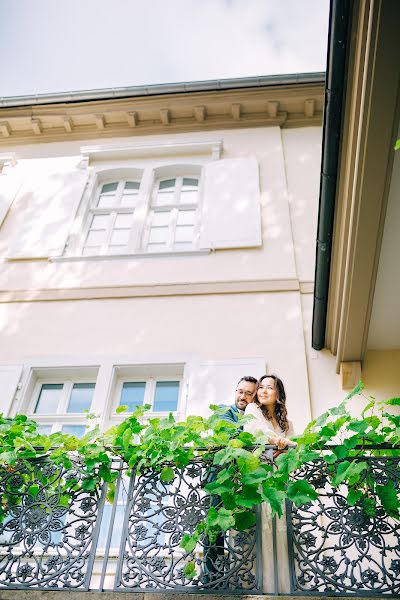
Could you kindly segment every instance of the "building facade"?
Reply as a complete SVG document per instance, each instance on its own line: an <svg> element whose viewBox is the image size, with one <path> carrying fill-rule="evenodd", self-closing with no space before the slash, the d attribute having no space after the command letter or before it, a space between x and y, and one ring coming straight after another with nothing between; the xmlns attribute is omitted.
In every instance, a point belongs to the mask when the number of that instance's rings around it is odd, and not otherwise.
<svg viewBox="0 0 400 600"><path fill-rule="evenodd" d="M285 81L248 81L235 89L191 90L115 99L69 100L58 98L16 101L1 109L1 223L0 234L1 411L11 415L23 412L36 418L44 432L61 430L81 435L85 424L85 410L95 413L104 429L122 418L115 410L121 403L133 407L143 402L151 404L151 413L166 414L171 410L179 417L207 413L210 403L232 403L237 380L243 375L279 374L287 388L289 416L299 432L324 406L327 391L324 385L310 385L318 379L318 353L311 350L310 336L320 161L323 84L319 76Z"/></svg>

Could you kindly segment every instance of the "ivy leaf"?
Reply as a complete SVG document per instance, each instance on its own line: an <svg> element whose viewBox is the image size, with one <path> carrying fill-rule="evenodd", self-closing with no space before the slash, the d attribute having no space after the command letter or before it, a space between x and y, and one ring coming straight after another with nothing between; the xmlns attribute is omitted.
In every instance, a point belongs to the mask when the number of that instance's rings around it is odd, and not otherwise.
<svg viewBox="0 0 400 600"><path fill-rule="evenodd" d="M194 562L190 562L186 564L183 570L183 572L187 579L189 580L193 579L196 575L196 572Z"/></svg>
<svg viewBox="0 0 400 600"><path fill-rule="evenodd" d="M249 529L255 525L256 521L256 517L254 511L242 511L238 512L234 515L235 523L235 528L239 531L244 531Z"/></svg>
<svg viewBox="0 0 400 600"><path fill-rule="evenodd" d="M292 448L285 452L279 455L276 460L276 464L278 465L278 472L284 475L288 475L296 469L298 465L298 456L294 448Z"/></svg>
<svg viewBox="0 0 400 600"><path fill-rule="evenodd" d="M375 403L375 399L372 399L374 400L369 401L364 408L361 413L361 415L364 419L366 413L373 407L374 407Z"/></svg>
<svg viewBox="0 0 400 600"><path fill-rule="evenodd" d="M96 488L97 483L95 479L93 477L89 477L82 482L82 488L88 491L94 491Z"/></svg>
<svg viewBox="0 0 400 600"><path fill-rule="evenodd" d="M116 413L119 414L127 411L128 410L128 406L126 405L121 405L116 408Z"/></svg>
<svg viewBox="0 0 400 600"><path fill-rule="evenodd" d="M271 507L273 515L276 512L280 518L283 514L283 510L282 506L285 495L283 491L275 489L275 488L270 486L264 485L261 493L263 500L267 502Z"/></svg>
<svg viewBox="0 0 400 600"><path fill-rule="evenodd" d="M28 488L28 492L31 496L36 497L39 492L39 485L35 484L33 484Z"/></svg>
<svg viewBox="0 0 400 600"><path fill-rule="evenodd" d="M374 517L376 514L376 500L368 496L364 496L362 500L362 506L364 511L366 515L370 517Z"/></svg>
<svg viewBox="0 0 400 600"><path fill-rule="evenodd" d="M112 482L113 478L112 479L112 474L110 469L107 465L103 464L102 464L99 470L99 474L100 476L105 482L110 483Z"/></svg>
<svg viewBox="0 0 400 600"><path fill-rule="evenodd" d="M362 491L357 489L351 488L348 490L347 501L348 505L353 506L358 502L362 495Z"/></svg>
<svg viewBox="0 0 400 600"><path fill-rule="evenodd" d="M350 399L354 396L360 394L363 389L364 389L364 385L362 381L360 380L351 392L346 396L345 400L349 400Z"/></svg>
<svg viewBox="0 0 400 600"><path fill-rule="evenodd" d="M243 485L240 494L236 500L237 505L246 507L251 509L255 505L262 503L262 498L261 494L257 490L257 486L247 486Z"/></svg>
<svg viewBox="0 0 400 600"><path fill-rule="evenodd" d="M248 451L243 449L237 449L236 454L237 458L237 462L239 469L242 474L247 474L257 470L260 464L260 460L255 455Z"/></svg>
<svg viewBox="0 0 400 600"><path fill-rule="evenodd" d="M258 468L254 471L250 473L243 475L242 480L241 479L243 485L252 485L257 483L261 483L267 479L270 471L274 468L270 465L263 465Z"/></svg>
<svg viewBox="0 0 400 600"><path fill-rule="evenodd" d="M332 479L332 486L336 487L345 480L351 478L353 485L359 480L359 476L361 472L367 468L367 462L358 462L354 461L350 463L349 461L343 461L338 465L336 475Z"/></svg>
<svg viewBox="0 0 400 600"><path fill-rule="evenodd" d="M188 554L192 553L196 546L198 541L198 537L196 536L191 536L187 534L184 534L180 543L180 547Z"/></svg>
<svg viewBox="0 0 400 600"><path fill-rule="evenodd" d="M290 500L297 506L307 503L314 500L318 498L318 494L314 488L307 481L303 480L297 480L289 483L287 490L287 495Z"/></svg>
<svg viewBox="0 0 400 600"><path fill-rule="evenodd" d="M358 442L358 435L357 435L352 436L352 437L344 439L343 444L347 449L348 450L355 448Z"/></svg>
<svg viewBox="0 0 400 600"><path fill-rule="evenodd" d="M164 482L169 483L174 480L175 476L174 470L170 467L164 467L161 472L160 479Z"/></svg>
<svg viewBox="0 0 400 600"><path fill-rule="evenodd" d="M344 445L340 445L333 448L333 452L337 457L338 459L342 459L346 457L348 454L348 450L346 446Z"/></svg>
<svg viewBox="0 0 400 600"><path fill-rule="evenodd" d="M398 498L397 491L393 484L390 480L385 486L376 485L376 492L379 498L384 509L389 516L396 517L398 518L399 513L400 503Z"/></svg>
<svg viewBox="0 0 400 600"><path fill-rule="evenodd" d="M385 402L385 404L393 406L400 406L400 398L391 398Z"/></svg>
<svg viewBox="0 0 400 600"><path fill-rule="evenodd" d="M367 422L363 420L358 420L360 421L353 420L355 421L351 421L348 425L348 429L349 429L358 433L363 434L365 433L368 428L368 424Z"/></svg>

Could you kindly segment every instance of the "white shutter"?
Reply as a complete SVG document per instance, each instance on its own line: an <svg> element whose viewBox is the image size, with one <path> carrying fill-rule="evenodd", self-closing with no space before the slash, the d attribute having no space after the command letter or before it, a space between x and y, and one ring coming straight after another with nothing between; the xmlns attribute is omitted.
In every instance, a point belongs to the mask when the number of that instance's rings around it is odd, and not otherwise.
<svg viewBox="0 0 400 600"><path fill-rule="evenodd" d="M22 370L22 365L9 365L7 366L0 366L0 412L7 416L10 410L21 374Z"/></svg>
<svg viewBox="0 0 400 600"><path fill-rule="evenodd" d="M236 159L226 159L209 163L204 167L204 187L202 221L202 231L200 241L201 248L228 248L253 247L262 245L261 226L261 219L258 164L255 158L240 158Z"/></svg>
<svg viewBox="0 0 400 600"><path fill-rule="evenodd" d="M252 376L258 379L266 372L265 358L256 357L258 358L238 359L228 359L224 361L206 361L191 365L190 370L188 394L188 398L186 408L186 416L191 415L196 415L205 416L210 415L209 404L221 404L232 405L234 401L235 392L237 384L240 378L244 376Z"/></svg>
<svg viewBox="0 0 400 600"><path fill-rule="evenodd" d="M9 170L8 173L0 174L0 226L1 226L10 208L17 193L19 187L21 183L19 173L15 168Z"/></svg>
<svg viewBox="0 0 400 600"><path fill-rule="evenodd" d="M76 169L47 172L41 171L35 176L27 178L15 201L9 216L12 221L11 226L14 234L9 246L7 258L26 258L58 256L63 253L67 239L87 181L87 170Z"/></svg>

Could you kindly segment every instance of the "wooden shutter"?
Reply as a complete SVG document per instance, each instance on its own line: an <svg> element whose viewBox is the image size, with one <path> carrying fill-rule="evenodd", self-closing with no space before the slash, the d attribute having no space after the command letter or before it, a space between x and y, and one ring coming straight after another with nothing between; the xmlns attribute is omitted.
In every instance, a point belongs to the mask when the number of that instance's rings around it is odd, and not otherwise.
<svg viewBox="0 0 400 600"><path fill-rule="evenodd" d="M240 158L236 159L226 159L209 163L204 169L204 188L202 218L202 230L200 240L201 248L229 248L254 247L262 245L258 163L255 158Z"/></svg>
<svg viewBox="0 0 400 600"><path fill-rule="evenodd" d="M0 412L7 416L9 413L17 388L22 371L22 365L8 365L6 366L0 366Z"/></svg>
<svg viewBox="0 0 400 600"><path fill-rule="evenodd" d="M76 168L60 170L41 171L32 177L27 178L15 201L9 216L12 220L10 224L13 237L10 242L7 257L12 258L29 258L59 256L63 253L67 239L87 181L87 171Z"/></svg>

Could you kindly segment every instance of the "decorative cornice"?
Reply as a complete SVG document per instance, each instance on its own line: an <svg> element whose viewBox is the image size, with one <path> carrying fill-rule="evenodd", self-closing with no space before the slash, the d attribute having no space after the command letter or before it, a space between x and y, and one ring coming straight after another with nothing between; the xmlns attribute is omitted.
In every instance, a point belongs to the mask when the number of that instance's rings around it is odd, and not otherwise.
<svg viewBox="0 0 400 600"><path fill-rule="evenodd" d="M296 83L288 85L274 85L251 89L221 90L203 92L192 92L145 97L101 100L92 100L81 102L0 108L0 146L44 142L132 136L139 135L266 126L295 127L321 124L324 93L323 83Z"/></svg>

